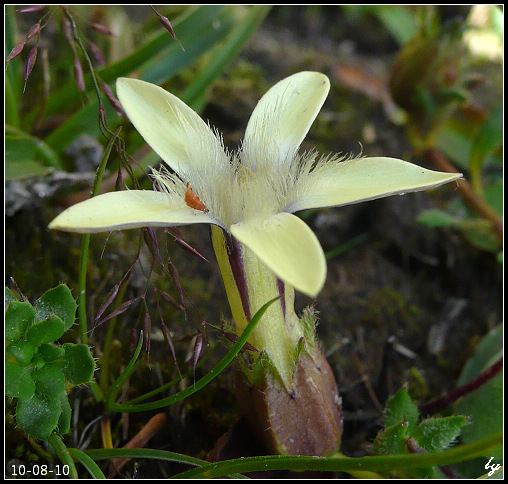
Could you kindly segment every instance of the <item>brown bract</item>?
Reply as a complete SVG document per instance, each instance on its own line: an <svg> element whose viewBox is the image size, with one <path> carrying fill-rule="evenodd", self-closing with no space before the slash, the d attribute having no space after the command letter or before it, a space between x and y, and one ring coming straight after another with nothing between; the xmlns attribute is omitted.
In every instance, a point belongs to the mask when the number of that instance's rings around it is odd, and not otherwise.
<svg viewBox="0 0 508 484"><path fill-rule="evenodd" d="M288 392L280 379L271 371L264 371L262 381L255 386L250 385L242 371L238 369L235 374L236 391L241 410L248 421L253 432L269 453L288 455L329 456L339 450L343 426L343 416L336 384L332 371L323 354L318 349L312 349L312 355L304 351L300 354L295 368L292 391Z"/></svg>

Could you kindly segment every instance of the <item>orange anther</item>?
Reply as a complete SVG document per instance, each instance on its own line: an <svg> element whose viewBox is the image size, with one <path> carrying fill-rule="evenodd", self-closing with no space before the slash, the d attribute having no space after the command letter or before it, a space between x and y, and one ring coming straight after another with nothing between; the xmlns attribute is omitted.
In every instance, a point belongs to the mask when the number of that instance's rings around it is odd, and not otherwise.
<svg viewBox="0 0 508 484"><path fill-rule="evenodd" d="M191 188L190 183L187 183L187 188L185 194L185 203L190 207L197 210L205 212L208 212L208 210L204 204L198 196L193 192Z"/></svg>

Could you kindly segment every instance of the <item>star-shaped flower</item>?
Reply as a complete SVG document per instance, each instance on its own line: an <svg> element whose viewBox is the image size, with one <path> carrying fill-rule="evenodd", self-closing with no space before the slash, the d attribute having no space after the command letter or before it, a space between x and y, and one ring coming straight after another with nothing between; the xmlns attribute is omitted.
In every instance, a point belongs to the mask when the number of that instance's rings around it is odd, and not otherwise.
<svg viewBox="0 0 508 484"><path fill-rule="evenodd" d="M179 99L158 86L136 79L120 78L117 82L117 94L124 109L137 130L167 165L152 172L159 191L131 190L106 193L70 207L52 221L49 228L75 232L88 233L149 226L173 226L197 223L213 224L248 248L283 282L310 296L316 296L322 288L326 277L326 265L324 253L315 235L305 222L293 214L304 209L341 206L382 197L433 188L456 179L462 175L435 172L398 159L382 157L367 157L345 160L338 156L318 156L317 152L298 153L299 147L326 99L329 89L329 80L325 75L315 72L300 72L277 83L261 99L252 113L241 149L231 154L224 147L221 137L204 122L200 116Z"/></svg>

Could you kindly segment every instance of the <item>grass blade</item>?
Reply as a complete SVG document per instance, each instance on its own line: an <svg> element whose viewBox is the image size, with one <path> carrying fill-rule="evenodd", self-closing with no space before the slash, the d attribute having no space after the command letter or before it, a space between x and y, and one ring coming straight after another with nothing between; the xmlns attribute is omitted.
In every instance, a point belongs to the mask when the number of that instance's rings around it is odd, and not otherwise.
<svg viewBox="0 0 508 484"><path fill-rule="evenodd" d="M251 320L236 343L230 349L226 355L203 377L191 386L180 392L167 398L162 399L157 401L138 405L118 404L112 402L113 386L108 399L107 408L110 410L124 412L137 412L161 408L175 403L184 399L200 390L224 370L241 350L255 327L270 305L280 298L278 297L268 302L260 308ZM124 373L131 368L130 363ZM118 391L119 385L115 383L115 387Z"/></svg>

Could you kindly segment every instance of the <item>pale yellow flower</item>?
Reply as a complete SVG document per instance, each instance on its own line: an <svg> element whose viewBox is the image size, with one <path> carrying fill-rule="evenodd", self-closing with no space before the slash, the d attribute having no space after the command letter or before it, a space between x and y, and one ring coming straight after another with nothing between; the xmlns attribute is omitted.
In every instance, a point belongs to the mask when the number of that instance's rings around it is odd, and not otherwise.
<svg viewBox="0 0 508 484"><path fill-rule="evenodd" d="M313 298L322 289L326 275L326 265L323 250L311 229L293 213L306 209L339 206L436 187L461 177L456 174L434 172L398 159L379 157L343 160L337 156L320 157L314 152L299 154L298 149L324 102L329 90L329 80L325 75L315 72L300 72L277 83L259 101L247 126L244 141L238 152L229 154L224 148L221 137L206 124L197 113L176 97L158 86L140 80L121 78L117 80L117 93L123 107L139 133L171 169L153 170L153 175L161 191L129 190L104 194L68 208L51 222L50 228L73 232L88 233L151 226L173 226L197 223L208 223L219 227L253 252L278 278ZM192 194L205 205L206 211L188 206L185 195L189 185Z"/></svg>
<svg viewBox="0 0 508 484"><path fill-rule="evenodd" d="M271 305L249 338L249 342L268 356L286 389L291 389L294 368L304 340L306 346L313 347L304 323L294 313L294 289L315 298L322 288L326 277L326 261L321 245L308 225L292 213L306 209L340 206L392 195L433 188L456 179L462 175L434 172L398 159L381 157L342 160L339 156L319 156L316 152L298 153L299 147L322 106L329 91L329 80L325 75L315 72L301 72L279 82L260 99L248 123L243 143L236 153L228 153L224 148L221 137L206 124L197 113L176 97L155 85L135 79L120 78L117 82L117 94L125 111L138 131L165 163L161 169L151 172L160 191L129 190L103 194L68 208L51 222L50 228L73 232L88 233L151 226L171 226L199 223L211 224L212 241L238 334L244 330L251 317L269 300L281 295L280 304Z"/></svg>

